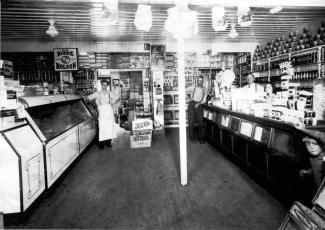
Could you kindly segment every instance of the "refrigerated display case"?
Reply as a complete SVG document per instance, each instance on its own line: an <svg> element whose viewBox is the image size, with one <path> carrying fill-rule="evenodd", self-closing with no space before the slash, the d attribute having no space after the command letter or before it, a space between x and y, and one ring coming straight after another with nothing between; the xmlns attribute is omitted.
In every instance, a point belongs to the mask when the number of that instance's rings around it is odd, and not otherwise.
<svg viewBox="0 0 325 230"><path fill-rule="evenodd" d="M9 213L13 213L24 212L41 194L46 189L51 187L54 183L92 141L96 134L96 126L94 117L86 105L80 97L72 95L57 95L51 96L23 97L19 99L21 105L24 109L24 118L17 119L17 111L11 111L2 114L13 116L13 118L1 117L1 121L10 122L9 128L1 129L0 142L0 212Z"/></svg>

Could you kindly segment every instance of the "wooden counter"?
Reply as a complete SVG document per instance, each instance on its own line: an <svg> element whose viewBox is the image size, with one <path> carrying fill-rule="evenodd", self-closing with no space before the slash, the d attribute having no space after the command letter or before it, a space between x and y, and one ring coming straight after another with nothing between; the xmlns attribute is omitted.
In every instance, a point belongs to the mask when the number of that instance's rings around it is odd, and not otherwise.
<svg viewBox="0 0 325 230"><path fill-rule="evenodd" d="M285 205L290 205L295 200L308 204L315 192L312 177L300 178L300 170L310 168L307 152L302 141L303 134L291 124L280 121L267 118L263 118L231 111L213 106L203 105L205 136L207 141L235 163L248 174L277 198Z"/></svg>

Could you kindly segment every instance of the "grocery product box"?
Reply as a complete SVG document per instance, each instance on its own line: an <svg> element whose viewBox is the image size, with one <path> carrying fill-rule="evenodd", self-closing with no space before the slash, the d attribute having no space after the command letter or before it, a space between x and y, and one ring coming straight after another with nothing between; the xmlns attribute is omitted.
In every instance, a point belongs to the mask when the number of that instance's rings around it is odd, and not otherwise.
<svg viewBox="0 0 325 230"><path fill-rule="evenodd" d="M151 147L152 135L152 130L148 129L150 130L145 130L133 131L130 136L130 147L133 148L138 148Z"/></svg>
<svg viewBox="0 0 325 230"><path fill-rule="evenodd" d="M133 131L146 130L152 130L153 128L153 123L151 119L137 119L132 122L132 129Z"/></svg>

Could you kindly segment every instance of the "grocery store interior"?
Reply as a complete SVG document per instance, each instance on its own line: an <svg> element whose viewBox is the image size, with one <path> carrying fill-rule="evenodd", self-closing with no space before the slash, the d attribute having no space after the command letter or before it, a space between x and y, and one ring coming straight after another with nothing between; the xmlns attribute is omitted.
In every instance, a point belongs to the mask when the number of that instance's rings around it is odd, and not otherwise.
<svg viewBox="0 0 325 230"><path fill-rule="evenodd" d="M276 1L232 0L2 0L1 5L0 106L0 229L76 229L81 228L102 229L325 229L325 2L321 0L282 0Z"/></svg>

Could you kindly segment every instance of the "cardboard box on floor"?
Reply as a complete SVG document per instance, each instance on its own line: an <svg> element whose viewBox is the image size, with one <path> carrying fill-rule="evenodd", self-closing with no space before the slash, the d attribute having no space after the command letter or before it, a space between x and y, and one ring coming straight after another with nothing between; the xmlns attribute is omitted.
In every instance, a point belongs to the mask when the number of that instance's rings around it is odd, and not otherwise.
<svg viewBox="0 0 325 230"><path fill-rule="evenodd" d="M151 147L153 123L151 119L137 119L132 122L132 131L130 137L130 147L132 148L136 148Z"/></svg>

